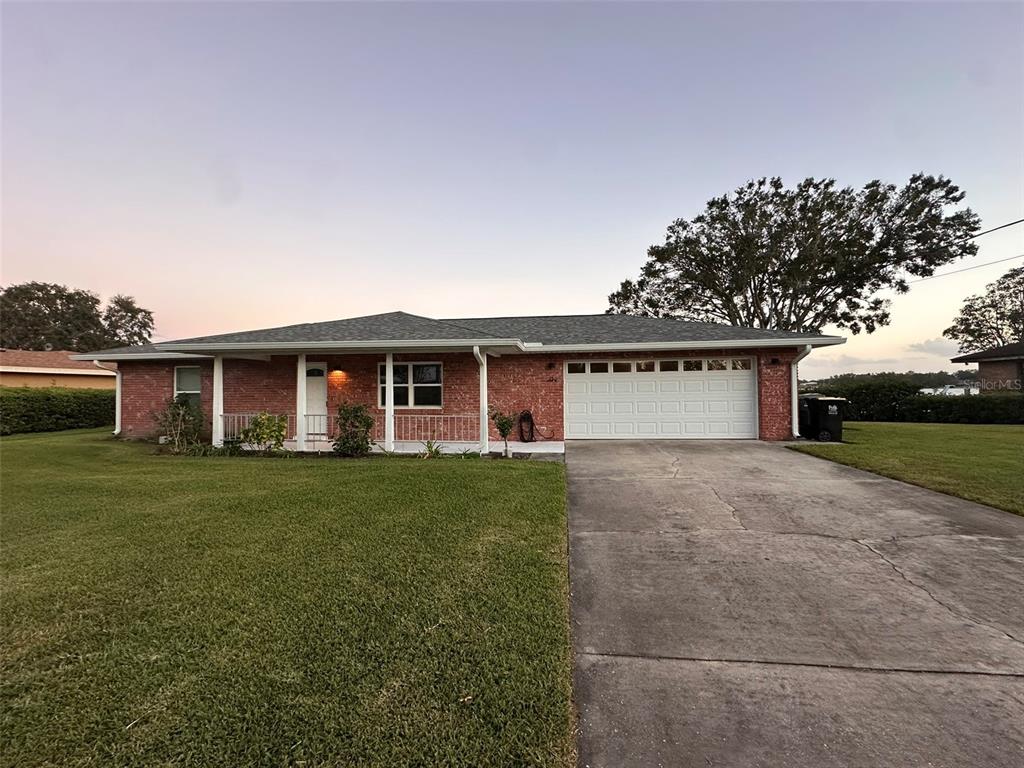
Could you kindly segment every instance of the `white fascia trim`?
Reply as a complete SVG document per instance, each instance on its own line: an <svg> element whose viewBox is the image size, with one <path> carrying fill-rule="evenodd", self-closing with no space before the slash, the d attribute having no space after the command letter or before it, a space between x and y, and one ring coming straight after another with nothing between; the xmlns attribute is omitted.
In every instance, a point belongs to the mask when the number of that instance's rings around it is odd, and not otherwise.
<svg viewBox="0 0 1024 768"><path fill-rule="evenodd" d="M576 352L580 353L594 351L650 351L695 349L706 350L749 348L820 346L836 345L845 343L845 338L827 336L795 339L769 339L709 340L678 342L612 343L592 344L552 345L527 345L528 351L547 352Z"/></svg>
<svg viewBox="0 0 1024 768"><path fill-rule="evenodd" d="M86 354L74 355L69 357L74 360L99 361L159 360L178 359L210 359L210 355L157 352L155 353L128 353L101 355Z"/></svg>
<svg viewBox="0 0 1024 768"><path fill-rule="evenodd" d="M0 373L46 374L72 375L95 376L112 376L116 375L114 372L106 369L100 370L94 370L74 368L56 368L34 367L8 366L0 366Z"/></svg>
<svg viewBox="0 0 1024 768"><path fill-rule="evenodd" d="M258 342L236 343L186 344L170 343L156 345L158 349L170 351L175 350L201 352L229 351L238 350L285 351L371 349L382 349L401 350L405 349L461 347L470 348L477 346L512 346L523 350L525 346L520 339L488 339L463 339L399 340L333 341L311 342Z"/></svg>

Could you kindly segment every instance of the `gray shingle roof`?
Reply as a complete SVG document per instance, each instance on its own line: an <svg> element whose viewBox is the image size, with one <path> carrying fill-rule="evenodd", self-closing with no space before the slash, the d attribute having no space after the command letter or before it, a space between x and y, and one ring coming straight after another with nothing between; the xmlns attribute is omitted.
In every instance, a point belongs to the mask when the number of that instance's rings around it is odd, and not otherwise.
<svg viewBox="0 0 1024 768"><path fill-rule="evenodd" d="M125 347L92 353L92 356L136 354L143 355L165 353L188 347L200 348L206 345L259 345L347 342L456 341L519 340L527 344L567 345L706 342L710 345L724 341L792 340L795 345L823 337L817 333L798 333L738 327L721 324L688 322L670 318L656 318L621 315L582 315L436 319L399 312L381 314L317 323L309 323L266 329L197 337L136 347Z"/></svg>
<svg viewBox="0 0 1024 768"><path fill-rule="evenodd" d="M357 341L452 340L485 338L489 335L455 325L456 321L443 321L401 312L391 312L382 314L315 323L309 323L266 329L190 338L167 343L173 344L234 343L252 343Z"/></svg>
<svg viewBox="0 0 1024 768"><path fill-rule="evenodd" d="M552 345L577 344L640 343L765 339L793 339L795 343L807 338L821 338L821 333L796 333L739 327L721 324L688 322L672 318L658 318L613 314L581 315L483 318L470 318L444 321L475 328L493 335Z"/></svg>

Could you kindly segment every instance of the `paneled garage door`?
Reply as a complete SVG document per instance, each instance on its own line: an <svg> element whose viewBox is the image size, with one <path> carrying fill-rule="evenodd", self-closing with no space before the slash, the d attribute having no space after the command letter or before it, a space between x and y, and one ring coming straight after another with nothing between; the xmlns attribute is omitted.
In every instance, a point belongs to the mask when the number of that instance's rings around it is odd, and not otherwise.
<svg viewBox="0 0 1024 768"><path fill-rule="evenodd" d="M718 357L699 359L661 359L568 361L565 370L565 421L567 439L649 438L753 438L757 437L756 384L753 358Z"/></svg>

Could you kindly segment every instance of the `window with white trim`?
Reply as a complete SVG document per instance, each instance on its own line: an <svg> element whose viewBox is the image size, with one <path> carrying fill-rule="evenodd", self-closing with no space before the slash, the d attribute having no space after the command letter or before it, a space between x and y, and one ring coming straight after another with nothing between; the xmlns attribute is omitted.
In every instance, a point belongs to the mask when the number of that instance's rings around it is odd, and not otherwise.
<svg viewBox="0 0 1024 768"><path fill-rule="evenodd" d="M174 398L175 402L186 401L196 408L200 407L201 385L201 370L199 366L176 366L174 370Z"/></svg>
<svg viewBox="0 0 1024 768"><path fill-rule="evenodd" d="M394 397L395 408L439 408L443 406L442 384L442 363L395 363L393 367ZM379 373L378 402L380 408L384 408L386 400L386 364L378 364Z"/></svg>

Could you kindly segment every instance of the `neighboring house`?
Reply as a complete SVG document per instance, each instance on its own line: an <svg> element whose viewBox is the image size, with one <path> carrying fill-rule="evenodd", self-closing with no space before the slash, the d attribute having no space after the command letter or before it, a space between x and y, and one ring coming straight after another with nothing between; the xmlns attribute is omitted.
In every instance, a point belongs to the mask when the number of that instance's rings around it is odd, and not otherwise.
<svg viewBox="0 0 1024 768"><path fill-rule="evenodd" d="M203 407L214 444L236 437L252 415L263 410L288 416L289 447L299 450L325 450L334 432L334 414L341 401L369 405L376 422L375 437L386 450L420 448L419 441L435 438L453 447L487 448L497 436L487 416L491 408L532 414L540 449L559 450L564 439L627 438L731 438L790 439L796 432L796 363L814 347L844 343L844 338L813 333L793 333L624 315L545 316L440 320L396 312L386 314L149 344L78 355L78 359L118 362L117 433L126 436L153 436L153 414L174 397L193 398Z"/></svg>
<svg viewBox="0 0 1024 768"><path fill-rule="evenodd" d="M31 351L0 349L0 386L13 387L56 387L114 389L116 385L116 373L112 370L98 367L91 362L72 358L76 353L68 351Z"/></svg>
<svg viewBox="0 0 1024 768"><path fill-rule="evenodd" d="M1021 392L1024 387L1024 341L1022 341L960 356L950 360L955 363L978 363L978 378L975 384L980 390L982 394L1004 392Z"/></svg>

